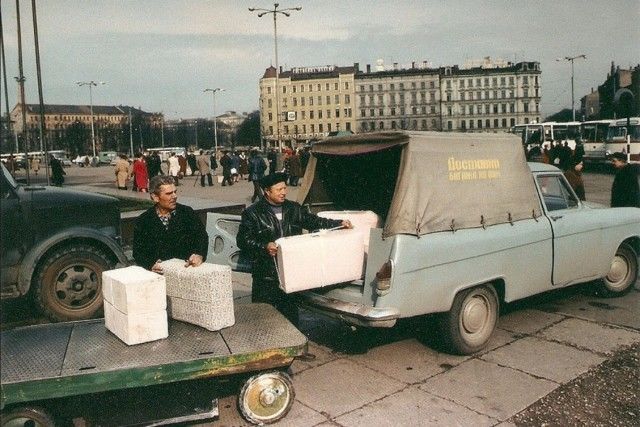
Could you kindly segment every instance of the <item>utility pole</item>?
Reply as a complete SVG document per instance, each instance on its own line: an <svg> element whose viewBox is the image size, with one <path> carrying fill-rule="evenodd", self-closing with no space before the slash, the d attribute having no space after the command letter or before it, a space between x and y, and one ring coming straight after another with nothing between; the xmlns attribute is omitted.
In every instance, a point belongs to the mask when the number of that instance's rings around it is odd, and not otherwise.
<svg viewBox="0 0 640 427"><path fill-rule="evenodd" d="M20 8L19 0L16 0L17 31L18 41L19 72L19 76L15 78L19 85L22 122L23 147L25 155L25 168L27 184L28 186L30 184L29 157L28 158L29 145L27 133L26 112L26 105L24 87L25 78L23 72L22 44L21 41L21 31Z"/></svg>
<svg viewBox="0 0 640 427"><path fill-rule="evenodd" d="M557 58L556 61L563 61L565 60L571 62L571 94L572 112L572 116L574 122L576 120L575 116L575 112L574 89L574 61L581 58L586 60L586 55L583 54L572 57Z"/></svg>
<svg viewBox="0 0 640 427"><path fill-rule="evenodd" d="M282 151L282 143L280 139L280 126L279 83L279 71L278 55L277 32L277 14L281 14L286 17L290 17L290 12L295 11L299 11L303 8L299 6L291 8L287 8L278 10L279 3L274 3L274 9L265 9L249 7L248 11L252 12L256 11L259 18L268 14L273 14L274 34L275 58L276 77L275 84L275 96L276 136L276 141L279 151Z"/></svg>

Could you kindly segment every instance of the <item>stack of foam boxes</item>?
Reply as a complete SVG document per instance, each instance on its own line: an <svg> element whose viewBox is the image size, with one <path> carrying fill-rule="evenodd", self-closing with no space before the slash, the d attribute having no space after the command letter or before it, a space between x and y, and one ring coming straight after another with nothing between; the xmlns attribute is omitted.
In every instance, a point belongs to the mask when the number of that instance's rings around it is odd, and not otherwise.
<svg viewBox="0 0 640 427"><path fill-rule="evenodd" d="M168 324L166 306L166 289L164 277L136 265L124 268L106 271L102 272L102 283L103 289L105 322L106 328L128 345L138 344L168 337Z"/></svg>
<svg viewBox="0 0 640 427"><path fill-rule="evenodd" d="M233 325L235 321L233 303L231 268L227 265L220 265L208 263L204 263L197 267L185 267L185 260L173 259L161 263L167 287L169 317L175 319L198 325L212 331L216 331Z"/></svg>
<svg viewBox="0 0 640 427"><path fill-rule="evenodd" d="M275 240L278 246L277 263L280 288L286 293L296 292L359 279L362 275L364 255L364 246L361 234L352 229L342 229L344 230L326 231L282 238Z"/></svg>

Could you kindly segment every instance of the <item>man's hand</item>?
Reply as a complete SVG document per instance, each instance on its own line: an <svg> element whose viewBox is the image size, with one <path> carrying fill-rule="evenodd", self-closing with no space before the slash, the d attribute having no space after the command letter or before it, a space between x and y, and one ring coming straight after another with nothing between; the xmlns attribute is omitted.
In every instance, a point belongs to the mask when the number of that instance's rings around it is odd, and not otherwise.
<svg viewBox="0 0 640 427"><path fill-rule="evenodd" d="M275 257L277 254L278 245L274 242L269 242L266 247L266 250L270 256Z"/></svg>
<svg viewBox="0 0 640 427"><path fill-rule="evenodd" d="M353 226L349 219L348 221L348 219L342 221L342 227L349 229L353 228Z"/></svg>
<svg viewBox="0 0 640 427"><path fill-rule="evenodd" d="M196 254L192 254L186 261L185 267L193 266L195 267L200 266L203 262L203 257L200 255Z"/></svg>
<svg viewBox="0 0 640 427"><path fill-rule="evenodd" d="M161 261L159 258L154 264L151 269L151 271L159 274L163 274L163 271L161 265Z"/></svg>

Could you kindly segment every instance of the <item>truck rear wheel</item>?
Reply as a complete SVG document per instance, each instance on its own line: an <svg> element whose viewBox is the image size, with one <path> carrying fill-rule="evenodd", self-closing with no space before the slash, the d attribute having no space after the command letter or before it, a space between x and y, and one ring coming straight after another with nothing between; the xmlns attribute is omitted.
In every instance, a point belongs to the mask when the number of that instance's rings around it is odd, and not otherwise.
<svg viewBox="0 0 640 427"><path fill-rule="evenodd" d="M638 277L638 256L631 246L623 243L618 249L612 261L610 269L606 277L597 283L597 291L599 295L606 297L616 297L621 296L629 292L634 285Z"/></svg>
<svg viewBox="0 0 640 427"><path fill-rule="evenodd" d="M291 379L285 372L269 372L268 373L260 374L253 376L246 381L242 388L238 397L238 404L240 411L245 419L250 422L257 425L270 424L282 419L287 415L293 404L295 396Z"/></svg>
<svg viewBox="0 0 640 427"><path fill-rule="evenodd" d="M114 263L110 256L102 250L86 244L73 244L56 250L45 258L40 264L33 279L34 293L36 303L43 313L53 321L66 321L87 319L96 316L102 308L102 272L113 268Z"/></svg>
<svg viewBox="0 0 640 427"><path fill-rule="evenodd" d="M3 427L22 426L47 427L55 425L53 418L44 410L38 407L17 407L1 414L1 421L0 425Z"/></svg>
<svg viewBox="0 0 640 427"><path fill-rule="evenodd" d="M497 293L492 286L483 285L461 291L455 297L450 311L441 315L440 322L440 329L445 343L453 353L466 355L478 352L486 346L497 324L499 305Z"/></svg>

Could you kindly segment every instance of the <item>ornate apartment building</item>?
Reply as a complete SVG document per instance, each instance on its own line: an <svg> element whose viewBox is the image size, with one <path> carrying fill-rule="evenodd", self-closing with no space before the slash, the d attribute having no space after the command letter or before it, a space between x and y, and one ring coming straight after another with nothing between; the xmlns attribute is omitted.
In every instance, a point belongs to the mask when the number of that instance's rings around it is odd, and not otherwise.
<svg viewBox="0 0 640 427"><path fill-rule="evenodd" d="M396 62L391 68L386 68L380 60L373 70L369 64L362 72L356 62L353 67L301 67L280 73L279 82L280 92L276 95L275 67L268 68L260 82L260 107L263 138L273 142L279 138L287 143L307 141L322 138L334 131L349 130L358 133L393 129L480 132L502 132L517 124L539 121L541 70L538 62L521 62L514 64L485 58L481 61L464 65L433 68L425 62L401 69ZM278 130L276 116L280 113L280 125ZM276 97L280 107L276 108Z"/></svg>

